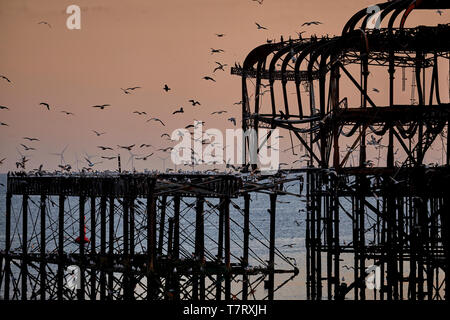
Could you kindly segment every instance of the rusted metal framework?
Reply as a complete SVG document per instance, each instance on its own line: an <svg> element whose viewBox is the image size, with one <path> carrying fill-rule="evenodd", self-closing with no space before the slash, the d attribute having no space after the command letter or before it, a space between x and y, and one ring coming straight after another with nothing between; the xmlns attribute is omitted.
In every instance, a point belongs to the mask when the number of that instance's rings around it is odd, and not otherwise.
<svg viewBox="0 0 450 320"><path fill-rule="evenodd" d="M242 65L232 69L232 73L242 77L242 130L261 127L286 129L306 151L309 168L307 172L307 287L308 299L448 299L448 235L450 140L449 130L450 110L449 99L442 94L443 83L448 75L441 76L440 71L449 68L450 48L450 25L404 27L411 10L450 9L450 1L436 0L397 0L362 9L346 23L340 36L297 39L261 45L250 52ZM412 96L410 105L401 99L399 81L394 77L402 69L402 91L405 90L406 70L413 70L412 94L417 94L418 101ZM383 83L389 83L387 92L377 92L377 100L369 85L372 74L383 75ZM430 166L424 163L434 144L442 142L443 160ZM342 226L346 220L351 226L352 239L342 239ZM375 272L378 283L373 291L366 280ZM342 92L351 88L357 102L351 102L351 97L342 97ZM263 104L263 96L268 91L268 104ZM341 148L344 141L348 148Z"/></svg>
<svg viewBox="0 0 450 320"><path fill-rule="evenodd" d="M4 300L158 300L255 299L274 299L274 293L298 273L298 268L275 247L275 220L277 195L283 195L281 184L286 180L273 178L258 181L252 177L242 178L234 175L206 174L136 174L116 173L28 174L22 172L8 174L7 186L5 229L1 231L5 236L5 246L0 253L0 293ZM250 215L252 196L258 192L270 192L270 235L266 236L255 226ZM253 240L268 252L255 252L251 245ZM282 283L275 283L275 274L284 274L288 279ZM73 272L79 283L70 284ZM260 290L263 283L266 290Z"/></svg>

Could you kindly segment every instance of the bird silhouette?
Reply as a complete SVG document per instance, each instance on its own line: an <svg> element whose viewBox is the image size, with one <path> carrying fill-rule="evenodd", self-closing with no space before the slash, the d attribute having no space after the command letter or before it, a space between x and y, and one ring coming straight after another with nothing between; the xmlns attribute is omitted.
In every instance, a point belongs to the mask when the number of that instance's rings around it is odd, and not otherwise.
<svg viewBox="0 0 450 320"><path fill-rule="evenodd" d="M229 118L228 117L228 121L232 122L234 125L235 127L236 125L236 119L233 117Z"/></svg>
<svg viewBox="0 0 450 320"><path fill-rule="evenodd" d="M10 109L6 106L4 106L0 105L0 110L8 110Z"/></svg>
<svg viewBox="0 0 450 320"><path fill-rule="evenodd" d="M148 144L142 144L141 143L140 148L145 148L143 147L149 148L147 147L152 147L152 145Z"/></svg>
<svg viewBox="0 0 450 320"><path fill-rule="evenodd" d="M45 102L42 102L38 104L41 105L45 107L49 110L50 110L50 108L49 104Z"/></svg>
<svg viewBox="0 0 450 320"><path fill-rule="evenodd" d="M23 139L28 140L32 142L33 141L41 141L37 138L29 137L23 137Z"/></svg>
<svg viewBox="0 0 450 320"><path fill-rule="evenodd" d="M111 160L115 159L118 157L112 156L101 156L102 159Z"/></svg>
<svg viewBox="0 0 450 320"><path fill-rule="evenodd" d="M105 146L96 146L99 148L104 151L107 150L115 150L113 148Z"/></svg>
<svg viewBox="0 0 450 320"><path fill-rule="evenodd" d="M146 112L135 111L132 113L136 114L141 115L147 115L147 113Z"/></svg>
<svg viewBox="0 0 450 320"><path fill-rule="evenodd" d="M27 145L21 144L20 145L26 150L24 151L37 150L35 148L26 146Z"/></svg>
<svg viewBox="0 0 450 320"><path fill-rule="evenodd" d="M136 160L143 160L145 161L155 153L151 153L151 154L141 157L136 157Z"/></svg>
<svg viewBox="0 0 450 320"><path fill-rule="evenodd" d="M174 115L178 113L184 113L183 107L180 107L180 109L173 112L172 114Z"/></svg>
<svg viewBox="0 0 450 320"><path fill-rule="evenodd" d="M151 119L147 120L147 122L148 122L153 120L154 121L160 122L164 127L165 125L162 120L161 120L157 118L149 118Z"/></svg>
<svg viewBox="0 0 450 320"><path fill-rule="evenodd" d="M40 21L39 23L38 21L38 24L42 24L47 25L50 29L51 27L51 26L48 22L44 21Z"/></svg>
<svg viewBox="0 0 450 320"><path fill-rule="evenodd" d="M7 77L3 75L0 75L0 79L1 78L5 80L9 83L11 83L10 79Z"/></svg>
<svg viewBox="0 0 450 320"><path fill-rule="evenodd" d="M201 79L207 80L209 80L215 82L217 81L211 77L208 76L205 76Z"/></svg>
<svg viewBox="0 0 450 320"><path fill-rule="evenodd" d="M105 108L105 107L109 107L111 105L109 104L105 104L101 105L95 105L91 107L96 108L98 108L102 110L106 109Z"/></svg>
<svg viewBox="0 0 450 320"><path fill-rule="evenodd" d="M311 22L306 22L301 25L302 27L304 26L317 25L322 24L321 22L317 21L309 21Z"/></svg>
<svg viewBox="0 0 450 320"><path fill-rule="evenodd" d="M378 93L380 92L377 88L373 88L372 91Z"/></svg>
<svg viewBox="0 0 450 320"><path fill-rule="evenodd" d="M91 130L98 136L100 136L106 133L107 132L98 132L95 130Z"/></svg>
<svg viewBox="0 0 450 320"><path fill-rule="evenodd" d="M1 122L0 121L0 126L9 126L7 123Z"/></svg>
<svg viewBox="0 0 450 320"><path fill-rule="evenodd" d="M219 62L215 61L217 62L215 62L218 66L212 71L215 72L218 70L226 71L224 69L225 66L227 66L227 64L223 64Z"/></svg>
<svg viewBox="0 0 450 320"><path fill-rule="evenodd" d="M127 146L116 145L120 148L125 149L129 151L131 151L131 149L136 145L134 144Z"/></svg>
<svg viewBox="0 0 450 320"><path fill-rule="evenodd" d="M191 99L187 101L189 102L193 105L191 106L201 105L200 102L193 99Z"/></svg>
<svg viewBox="0 0 450 320"><path fill-rule="evenodd" d="M163 90L165 90L167 92L172 89L170 88L169 88L167 84L165 84L163 88Z"/></svg>
<svg viewBox="0 0 450 320"><path fill-rule="evenodd" d="M223 110L219 111L215 111L211 113L211 115L218 114L219 114L219 115L223 113L227 113L227 111Z"/></svg>
<svg viewBox="0 0 450 320"><path fill-rule="evenodd" d="M74 113L66 111L61 111L61 113L63 113L67 115L74 115Z"/></svg>
<svg viewBox="0 0 450 320"><path fill-rule="evenodd" d="M226 52L222 49L217 49L211 48L211 54L218 53Z"/></svg>
<svg viewBox="0 0 450 320"><path fill-rule="evenodd" d="M126 94L130 94L131 92L129 91L133 91L137 89L142 88L138 86L135 87L123 88L120 89Z"/></svg>
<svg viewBox="0 0 450 320"><path fill-rule="evenodd" d="M170 140L170 138L169 134L165 133L160 136L161 138L165 136L167 136L167 138L169 138Z"/></svg>
<svg viewBox="0 0 450 320"><path fill-rule="evenodd" d="M222 33L217 34L219 33L214 34L218 37L222 37L226 35Z"/></svg>
<svg viewBox="0 0 450 320"><path fill-rule="evenodd" d="M257 2L258 4L262 5L264 0L252 0L253 2Z"/></svg>
<svg viewBox="0 0 450 320"><path fill-rule="evenodd" d="M260 29L269 30L267 28L263 26L256 22L255 23L256 25L258 30Z"/></svg>

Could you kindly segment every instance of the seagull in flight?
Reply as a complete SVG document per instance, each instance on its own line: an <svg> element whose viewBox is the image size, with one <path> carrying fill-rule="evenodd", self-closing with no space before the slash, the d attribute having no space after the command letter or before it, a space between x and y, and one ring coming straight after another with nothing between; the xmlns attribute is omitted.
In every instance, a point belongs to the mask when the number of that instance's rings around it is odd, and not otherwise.
<svg viewBox="0 0 450 320"><path fill-rule="evenodd" d="M219 62L215 62L218 66L215 68L213 72L217 72L215 71L220 70L225 71L224 68L226 65L227 67L227 64L223 64Z"/></svg>
<svg viewBox="0 0 450 320"><path fill-rule="evenodd" d="M252 0L253 2L257 2L258 4L262 5L264 0Z"/></svg>
<svg viewBox="0 0 450 320"><path fill-rule="evenodd" d="M211 48L211 54L225 52L223 49L217 49Z"/></svg>
<svg viewBox="0 0 450 320"><path fill-rule="evenodd" d="M10 109L6 106L4 106L0 105L0 110L8 110Z"/></svg>
<svg viewBox="0 0 450 320"><path fill-rule="evenodd" d="M95 105L91 107L96 108L98 108L102 110L106 109L104 108L110 106L110 104L104 104L102 105Z"/></svg>
<svg viewBox="0 0 450 320"><path fill-rule="evenodd" d="M165 84L163 88L163 90L165 90L167 92L172 89L170 88L169 88L167 84Z"/></svg>
<svg viewBox="0 0 450 320"><path fill-rule="evenodd" d="M50 107L48 103L42 102L38 104L41 105L45 107L49 110L50 110Z"/></svg>
<svg viewBox="0 0 450 320"><path fill-rule="evenodd" d="M236 119L233 117L232 117L227 120L231 122L235 125L233 126L236 126Z"/></svg>
<svg viewBox="0 0 450 320"><path fill-rule="evenodd" d="M44 21L41 21L37 24L44 24L48 26L50 29L51 27L51 26L48 22Z"/></svg>
<svg viewBox="0 0 450 320"><path fill-rule="evenodd" d="M373 88L372 91L378 93L380 92L377 88Z"/></svg>
<svg viewBox="0 0 450 320"><path fill-rule="evenodd" d="M26 150L24 151L37 150L35 148L29 147L23 144L19 144Z"/></svg>
<svg viewBox="0 0 450 320"><path fill-rule="evenodd" d="M3 75L0 75L0 79L1 78L5 80L9 83L11 83L10 79L7 77Z"/></svg>
<svg viewBox="0 0 450 320"><path fill-rule="evenodd" d="M23 139L28 140L32 142L33 141L41 141L37 138L27 137L23 137Z"/></svg>
<svg viewBox="0 0 450 320"><path fill-rule="evenodd" d="M151 119L147 120L147 122L151 121L151 120L160 122L164 127L166 125L163 123L164 122L157 118L149 118Z"/></svg>
<svg viewBox="0 0 450 320"><path fill-rule="evenodd" d="M218 34L217 32L215 35L220 38L221 37L225 36L225 34L221 33Z"/></svg>
<svg viewBox="0 0 450 320"><path fill-rule="evenodd" d="M74 115L74 113L65 111L61 111L61 113L65 113L67 115Z"/></svg>
<svg viewBox="0 0 450 320"><path fill-rule="evenodd" d="M317 25L322 24L322 22L316 21L309 21L311 22L306 22L301 25L302 27L304 26Z"/></svg>
<svg viewBox="0 0 450 320"><path fill-rule="evenodd" d="M208 80L210 80L216 82L216 80L211 77L207 76L205 76L201 79Z"/></svg>
<svg viewBox="0 0 450 320"><path fill-rule="evenodd" d="M134 87L130 87L125 89L123 88L120 89L123 90L125 94L130 94L131 92L129 91L133 91L137 89L142 88L138 86Z"/></svg>
<svg viewBox="0 0 450 320"><path fill-rule="evenodd" d="M437 12L436 13L440 15L441 16L443 12L443 11L439 9L435 11Z"/></svg>
<svg viewBox="0 0 450 320"><path fill-rule="evenodd" d="M147 113L146 112L135 111L132 113L136 114L141 115L147 115Z"/></svg>
<svg viewBox="0 0 450 320"><path fill-rule="evenodd" d="M191 99L187 101L189 102L193 105L191 106L200 105L201 105L200 102L193 99Z"/></svg>
<svg viewBox="0 0 450 320"><path fill-rule="evenodd" d="M170 139L170 138L169 134L165 133L160 136L161 138L165 136L167 136L168 139Z"/></svg>
<svg viewBox="0 0 450 320"><path fill-rule="evenodd" d="M112 156L101 156L102 159L111 160L115 159L118 157Z"/></svg>
<svg viewBox="0 0 450 320"><path fill-rule="evenodd" d="M136 157L136 160L143 160L145 161L155 153L151 153L151 154L141 157Z"/></svg>
<svg viewBox="0 0 450 320"><path fill-rule="evenodd" d="M267 28L263 26L256 22L255 23L256 25L258 30L260 29L269 30Z"/></svg>
<svg viewBox="0 0 450 320"><path fill-rule="evenodd" d="M145 148L152 147L152 145L148 144L142 144L141 143L140 148L147 147Z"/></svg>
<svg viewBox="0 0 450 320"><path fill-rule="evenodd" d="M113 150L113 148L105 146L96 146L99 148L104 151L107 150Z"/></svg>
<svg viewBox="0 0 450 320"><path fill-rule="evenodd" d="M211 113L211 115L218 114L219 114L219 115L223 113L227 113L227 111L222 110L220 111L216 111Z"/></svg>
<svg viewBox="0 0 450 320"><path fill-rule="evenodd" d="M9 126L7 123L1 122L0 121L0 126Z"/></svg>
<svg viewBox="0 0 450 320"><path fill-rule="evenodd" d="M107 132L101 132L101 133L94 130L91 130L98 136L100 136L106 133Z"/></svg>
<svg viewBox="0 0 450 320"><path fill-rule="evenodd" d="M6 158L5 158L4 158L0 160L0 165L2 165L5 159L6 161Z"/></svg>
<svg viewBox="0 0 450 320"><path fill-rule="evenodd" d="M129 151L131 151L131 149L136 145L134 144L132 145L126 146L116 145L120 148L125 149Z"/></svg>
<svg viewBox="0 0 450 320"><path fill-rule="evenodd" d="M178 113L184 113L183 107L180 107L180 109L173 112L172 114L174 115Z"/></svg>

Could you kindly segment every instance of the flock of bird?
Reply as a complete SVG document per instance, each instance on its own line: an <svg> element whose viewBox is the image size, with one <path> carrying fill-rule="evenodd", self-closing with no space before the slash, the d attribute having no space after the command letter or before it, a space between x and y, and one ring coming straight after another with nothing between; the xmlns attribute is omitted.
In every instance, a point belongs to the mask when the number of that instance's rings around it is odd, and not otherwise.
<svg viewBox="0 0 450 320"><path fill-rule="evenodd" d="M105 154L105 152L116 152L120 150L124 150L128 152L130 157L128 162L132 162L134 171L134 160L139 160L146 161L157 152L167 153L171 151L173 147L165 147L157 148L150 144L143 144L138 145L132 144L127 146L117 145L117 148L101 145L96 146L102 154L96 156L90 156L85 154L81 171L92 171L96 165L106 161L117 159L117 155ZM23 137L24 141L18 144L17 149L20 157L16 163L16 168L25 170L26 164L30 159L30 155L24 155L23 152L32 152L37 150L36 143L40 141L38 138L30 137ZM214 83L217 82L215 75L220 72L225 72L228 65L218 59L214 59L214 64L211 75L205 75L200 79ZM58 166L63 172L72 170L72 165L67 163L64 158L64 154L67 148L67 145L61 152L49 153L60 158L60 163ZM120 87L124 95L131 95L142 88L141 86ZM146 123L158 123L161 127L166 127L166 120L155 117L148 117ZM56 108L46 101L42 101L37 104L38 107L48 111L54 111ZM107 110L114 107L109 103L93 105L90 107L102 111ZM199 108L203 105L197 98L185 99L193 107ZM210 48L210 55L219 56L226 51L221 48ZM185 113L185 107L179 105L172 113L173 116L178 116ZM162 85L162 91L166 94L170 94L174 91L167 82ZM169 141L173 141L168 133L163 133L160 137L165 144ZM57 110L61 113L68 117L75 116L75 113L69 110ZM228 110L216 110L209 113L212 115L220 115L227 114ZM135 110L132 113L138 116L148 116L147 111ZM152 152L145 152L142 154L136 154L132 152L138 147L142 152L149 148L153 148ZM322 24L318 21L304 22L301 27ZM5 75L0 75L0 79L11 85L14 83ZM257 30L268 30L269 28L255 21ZM236 117L228 117L227 121L236 127L237 123ZM104 136L107 132L101 132L96 130L92 130L96 137ZM44 25L51 29L51 24L46 21L39 21L38 25ZM226 37L226 33L215 33L214 35L219 39ZM0 105L0 111L6 111L11 109L8 106ZM9 127L9 123L0 122L0 127ZM265 1L262 0L252 0L260 5ZM186 125L186 129L196 128L194 125ZM227 164L227 168L240 169ZM33 169L38 171L42 170L43 165L39 165L39 169ZM3 158L0 162L1 166L7 158ZM241 105L242 101L233 103L235 105ZM204 139L201 144L206 144L208 139ZM93 158L100 158L102 161L94 161ZM76 158L77 166L78 167L79 162ZM162 160L167 158L158 157Z"/></svg>

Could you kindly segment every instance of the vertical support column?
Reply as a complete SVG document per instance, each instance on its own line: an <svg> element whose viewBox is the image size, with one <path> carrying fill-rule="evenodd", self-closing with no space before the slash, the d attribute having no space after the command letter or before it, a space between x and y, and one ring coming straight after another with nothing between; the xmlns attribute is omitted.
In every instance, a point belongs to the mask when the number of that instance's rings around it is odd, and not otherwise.
<svg viewBox="0 0 450 320"><path fill-rule="evenodd" d="M114 212L115 206L114 202L115 202L114 196L109 197L109 220L108 235L109 237L108 241L109 243L108 248L109 260L109 264L111 267L114 263L113 264L114 256L114 239L115 234L114 223ZM113 271L109 271L108 276L108 300L112 300L114 295L114 276Z"/></svg>
<svg viewBox="0 0 450 320"><path fill-rule="evenodd" d="M5 260L4 293L4 299L9 301L10 291L10 276L11 272L10 267L10 260L11 238L11 202L12 194L8 191L6 195L6 206L5 229L5 253L6 251Z"/></svg>
<svg viewBox="0 0 450 320"><path fill-rule="evenodd" d="M225 200L224 198L220 198L219 209L219 216L218 237L218 248L217 259L220 264L222 264L223 258L223 251L224 229L224 214ZM219 273L217 274L216 285L216 300L219 301L221 300L222 284L222 279L223 275Z"/></svg>
<svg viewBox="0 0 450 320"><path fill-rule="evenodd" d="M22 256L21 273L22 278L21 287L21 300L27 300L27 287L28 271L27 267L28 257L28 203L28 195L22 195L22 219L23 217L22 224L22 252L23 258Z"/></svg>
<svg viewBox="0 0 450 320"><path fill-rule="evenodd" d="M64 270L65 266L64 247L64 214L65 196L61 194L59 197L59 201L58 224L58 258L57 281L57 297L59 301L63 300L63 292Z"/></svg>
<svg viewBox="0 0 450 320"><path fill-rule="evenodd" d="M106 275L104 270L105 266L104 261L106 253L106 210L107 200L106 196L102 196L100 200L100 253L101 259L100 282L100 300L103 301L106 299Z"/></svg>
<svg viewBox="0 0 450 320"><path fill-rule="evenodd" d="M160 226L159 231L158 250L158 254L162 256L163 250L164 234L165 222L166 208L167 198L166 194L161 197L160 210Z"/></svg>
<svg viewBox="0 0 450 320"><path fill-rule="evenodd" d="M224 234L225 260L226 269L225 278L225 300L231 300L231 279L230 275L231 271L231 267L230 240L230 221L229 210L230 198L226 197L224 200L224 224L225 230Z"/></svg>
<svg viewBox="0 0 450 320"><path fill-rule="evenodd" d="M196 213L195 253L195 257L197 261L197 267L195 271L194 279L193 284L193 300L199 299L204 301L205 297L205 277L202 270L204 262L204 198L200 196L197 198Z"/></svg>
<svg viewBox="0 0 450 320"><path fill-rule="evenodd" d="M180 198L178 195L173 198L174 204L174 233L173 256L173 261L175 261L175 263L178 263L179 259L180 243L180 239L179 235L180 231ZM174 294L174 299L178 300L180 299L179 284L179 277L177 273L174 273L174 288L173 286Z"/></svg>
<svg viewBox="0 0 450 320"><path fill-rule="evenodd" d="M123 218L122 222L123 232L123 258L125 266L125 270L123 274L123 279L122 283L123 287L123 300L130 300L130 289L129 266L129 236L130 238L129 229L129 199L126 195L123 199Z"/></svg>
<svg viewBox="0 0 450 320"><path fill-rule="evenodd" d="M275 249L275 229L276 207L276 203L277 193L270 193L270 220L269 243L269 275L268 298L269 302L274 299L274 271Z"/></svg>
<svg viewBox="0 0 450 320"><path fill-rule="evenodd" d="M156 299L157 295L157 285L155 277L156 250L156 198L153 194L153 189L147 198L147 245L148 259L147 282L147 300L152 300Z"/></svg>
<svg viewBox="0 0 450 320"><path fill-rule="evenodd" d="M86 198L83 194L79 198L79 254L80 282L80 287L78 293L78 300L84 300L85 296L85 256L84 240L86 236L85 233L85 202Z"/></svg>
<svg viewBox="0 0 450 320"><path fill-rule="evenodd" d="M243 252L243 257L242 266L245 271L248 265L249 247L249 237L250 233L249 226L250 202L250 196L248 193L244 193L244 224L243 231L244 235ZM248 295L248 291L249 277L244 270L243 278L242 293L242 300L247 300Z"/></svg>
<svg viewBox="0 0 450 320"><path fill-rule="evenodd" d="M40 254L41 258L40 265L40 279L41 301L46 299L46 262L45 256L46 252L46 196L41 194L40 205L40 237L41 235L40 244Z"/></svg>
<svg viewBox="0 0 450 320"><path fill-rule="evenodd" d="M96 254L96 219L95 215L96 211L96 199L93 195L90 200L91 207L90 208L90 219L91 224L90 231L90 246L91 246L90 250L90 254L92 261L94 261ZM91 268L90 277L90 299L92 300L96 300L96 268Z"/></svg>

